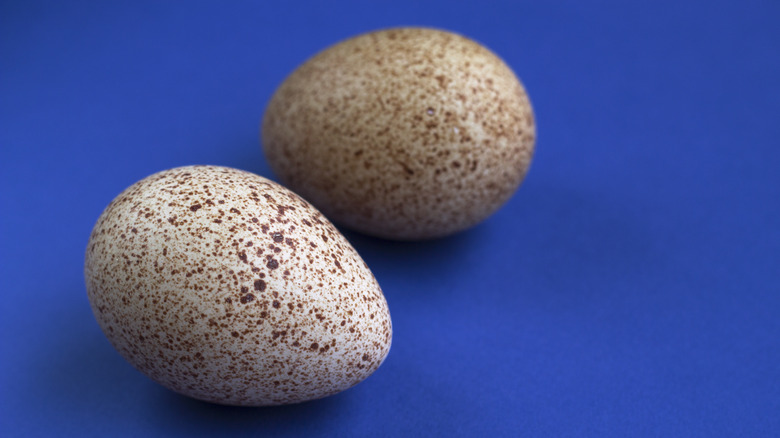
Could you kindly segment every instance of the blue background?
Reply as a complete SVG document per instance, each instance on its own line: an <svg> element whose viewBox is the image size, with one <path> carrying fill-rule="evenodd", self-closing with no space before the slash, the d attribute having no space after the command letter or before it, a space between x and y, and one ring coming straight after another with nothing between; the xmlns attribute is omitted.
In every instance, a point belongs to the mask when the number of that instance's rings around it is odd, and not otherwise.
<svg viewBox="0 0 780 438"><path fill-rule="evenodd" d="M395 2L54 2L4 1L0 7L0 280L1 284L0 435L5 436L496 436L780 436L780 1L447 1ZM293 406L257 409L222 407L190 400L161 388L133 369L110 347L91 314L83 282L83 252L93 224L107 203L127 186L154 172L187 164L224 164L271 176L258 143L259 120L273 91L298 64L328 45L365 31L396 25L426 25L455 30L484 43L507 61L525 83L539 119L537 153L525 184L501 211L474 229L449 238L423 243L395 243L347 233L381 283L391 309L395 333L392 351L384 365L363 384L331 398Z"/></svg>

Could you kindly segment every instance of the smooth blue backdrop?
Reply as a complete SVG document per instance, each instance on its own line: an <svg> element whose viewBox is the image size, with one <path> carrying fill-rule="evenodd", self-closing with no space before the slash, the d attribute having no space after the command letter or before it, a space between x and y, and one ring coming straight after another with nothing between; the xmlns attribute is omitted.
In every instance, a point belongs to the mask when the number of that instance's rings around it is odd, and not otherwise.
<svg viewBox="0 0 780 438"><path fill-rule="evenodd" d="M0 436L19 436L581 436L780 436L780 1L419 1L334 2L3 1L0 5L0 356ZM391 308L396 336L387 362L364 383L335 397L295 406L261 409L219 407L191 400L164 390L137 372L110 347L91 314L83 283L83 253L92 225L108 202L128 185L161 169L194 163L228 165L271 176L258 142L259 119L274 89L295 66L328 45L361 32L396 25L427 25L454 30L481 41L503 57L525 82L538 117L537 153L525 184L504 209L480 226L451 238L421 243L396 243L347 234L379 279Z"/></svg>

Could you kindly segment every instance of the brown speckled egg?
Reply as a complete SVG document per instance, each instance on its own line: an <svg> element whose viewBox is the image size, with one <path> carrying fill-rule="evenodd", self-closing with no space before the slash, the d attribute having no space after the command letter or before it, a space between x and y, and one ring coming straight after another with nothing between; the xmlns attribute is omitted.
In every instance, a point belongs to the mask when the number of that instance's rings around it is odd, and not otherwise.
<svg viewBox="0 0 780 438"><path fill-rule="evenodd" d="M115 348L140 371L170 389L195 398L220 404L254 406L294 403L323 397L349 388L372 374L384 360L391 346L392 328L386 300L372 273L347 240L315 208L294 193L255 174L223 167L191 166L156 173L129 187L110 203L93 228L86 253L85 274L89 300L99 325Z"/></svg>
<svg viewBox="0 0 780 438"><path fill-rule="evenodd" d="M535 139L534 117L526 92L512 70L496 55L478 43L454 33L426 28L398 28L361 35L332 46L307 61L292 73L276 91L267 108L262 125L262 143L269 164L283 183L311 202L334 221L364 233L392 239L410 240L439 237L471 227L491 215L510 198L526 175L533 154Z"/></svg>

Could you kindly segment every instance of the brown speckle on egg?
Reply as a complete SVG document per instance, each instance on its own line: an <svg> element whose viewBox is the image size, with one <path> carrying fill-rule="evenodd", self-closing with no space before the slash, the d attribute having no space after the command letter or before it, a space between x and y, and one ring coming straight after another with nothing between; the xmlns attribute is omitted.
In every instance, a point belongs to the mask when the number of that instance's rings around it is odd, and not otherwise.
<svg viewBox="0 0 780 438"><path fill-rule="evenodd" d="M360 35L330 47L304 63L285 80L269 102L262 124L262 141L267 160L282 182L321 209L329 218L361 232L387 238L409 240L438 237L466 229L491 215L511 197L526 175L533 154L536 135L534 117L525 89L510 68L498 57L479 43L450 32L423 28L397 28Z"/></svg>
<svg viewBox="0 0 780 438"><path fill-rule="evenodd" d="M85 272L88 296L97 321L112 344L133 366L164 386L194 398L223 404L252 406L294 403L319 398L342 391L362 381L378 368L391 348L392 328L386 301L375 279L351 245L315 208L289 190L252 173L216 166L191 166L160 172L132 185L111 202L96 223L87 246ZM316 246L280 243L287 239L299 243L318 242ZM361 367L367 354L372 359L366 367ZM330 237L328 245L321 242L323 234Z"/></svg>

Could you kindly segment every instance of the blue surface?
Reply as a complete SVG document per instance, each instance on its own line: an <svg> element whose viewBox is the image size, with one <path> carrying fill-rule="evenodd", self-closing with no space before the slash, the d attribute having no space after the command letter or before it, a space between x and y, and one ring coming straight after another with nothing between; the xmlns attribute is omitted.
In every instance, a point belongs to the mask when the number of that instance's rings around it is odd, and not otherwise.
<svg viewBox="0 0 780 438"><path fill-rule="evenodd" d="M0 307L0 436L18 436L621 436L780 436L780 2L774 1L396 2L150 2L3 2L0 7ZM92 226L105 205L126 186L158 170L194 163L232 166L271 176L258 145L259 119L275 87L302 61L327 45L367 30L411 24L449 28L481 41L505 59L525 82L538 117L537 153L525 185L503 209L484 224L452 238L406 245L348 234L381 283L391 309L396 334L386 363L367 381L337 396L301 405L262 409L226 408L189 400L159 387L132 368L108 344L91 314L83 283L83 253Z"/></svg>

